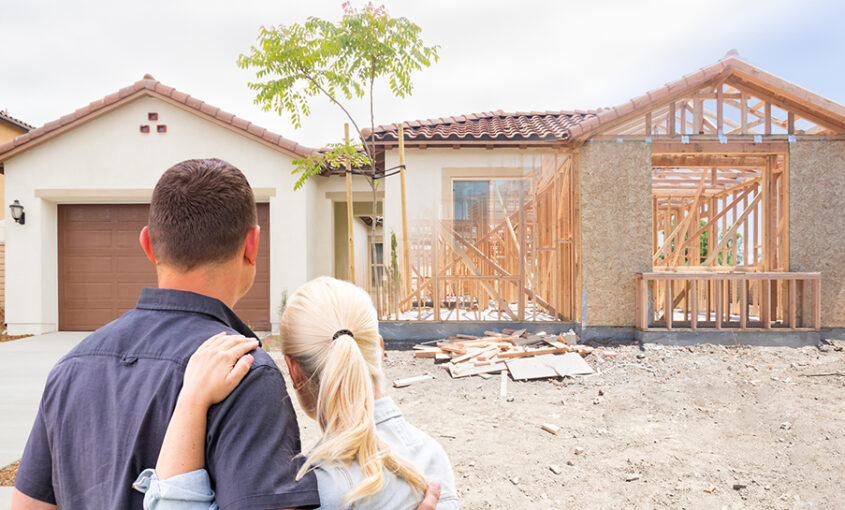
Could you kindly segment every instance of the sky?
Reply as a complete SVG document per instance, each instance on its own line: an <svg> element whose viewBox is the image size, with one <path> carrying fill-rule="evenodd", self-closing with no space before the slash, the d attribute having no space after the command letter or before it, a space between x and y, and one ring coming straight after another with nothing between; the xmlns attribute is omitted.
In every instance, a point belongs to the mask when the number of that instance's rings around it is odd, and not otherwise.
<svg viewBox="0 0 845 510"><path fill-rule="evenodd" d="M723 1L695 2L670 1L466 0L388 0L383 2L392 16L404 16L420 26L425 43L439 45L440 62L413 74L414 92L410 98L394 99L386 86L376 88L376 124L494 110L515 111L582 109L614 106L717 61L734 48L744 60L839 103L845 105L845 2L814 0ZM297 130L287 118L261 110L247 85L255 72L238 68L235 60L255 43L259 27L302 22L309 16L339 20L342 0L271 1L245 0L146 0L142 2L67 0L0 0L0 109L31 124L42 125L136 81L148 72L161 82L307 146L318 147L342 139L344 115L324 98L314 98L312 113ZM355 101L348 106L360 123L368 123L367 104ZM352 0L358 8L365 2Z"/></svg>

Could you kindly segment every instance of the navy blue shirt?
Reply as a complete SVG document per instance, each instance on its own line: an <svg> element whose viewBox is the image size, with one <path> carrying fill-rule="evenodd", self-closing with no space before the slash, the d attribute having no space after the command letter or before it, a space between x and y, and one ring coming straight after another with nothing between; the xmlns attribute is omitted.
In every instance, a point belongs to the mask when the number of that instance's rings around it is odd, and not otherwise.
<svg viewBox="0 0 845 510"><path fill-rule="evenodd" d="M187 361L201 343L218 332L256 336L222 301L195 293L164 289L143 289L136 308L90 335L58 362L49 375L37 416L16 477L15 487L28 496L69 509L141 509L144 495L132 489L132 483L142 470L154 466L180 390ZM206 440L206 464L220 509L240 510L319 506L316 478L310 473L297 483L294 478L303 461L297 421L279 369L267 353L260 348L253 352L254 362L246 377L229 397L209 410Z"/></svg>

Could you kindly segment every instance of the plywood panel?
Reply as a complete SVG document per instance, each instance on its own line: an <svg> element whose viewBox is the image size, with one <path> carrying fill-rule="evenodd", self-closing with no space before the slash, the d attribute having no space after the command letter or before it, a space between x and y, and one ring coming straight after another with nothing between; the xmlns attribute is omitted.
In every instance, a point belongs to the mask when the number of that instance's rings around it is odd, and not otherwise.
<svg viewBox="0 0 845 510"><path fill-rule="evenodd" d="M580 169L581 173L582 285L586 308L582 313L587 326L633 326L635 322L635 273L651 271L651 254L652 200L651 187L651 144L640 142L590 141L582 147Z"/></svg>
<svg viewBox="0 0 845 510"><path fill-rule="evenodd" d="M821 326L825 328L845 328L845 234L845 141L798 141L790 144L789 163L790 176L789 183L790 194L789 217L789 251L790 271L820 271L822 276L821 317Z"/></svg>

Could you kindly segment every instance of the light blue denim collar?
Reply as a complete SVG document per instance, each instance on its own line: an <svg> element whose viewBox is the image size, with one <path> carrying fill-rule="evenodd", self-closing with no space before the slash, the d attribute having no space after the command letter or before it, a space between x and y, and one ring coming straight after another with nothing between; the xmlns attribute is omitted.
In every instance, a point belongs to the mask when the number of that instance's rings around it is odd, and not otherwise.
<svg viewBox="0 0 845 510"><path fill-rule="evenodd" d="M393 418L401 417L402 413L390 397L383 397L374 401L374 420L377 425Z"/></svg>

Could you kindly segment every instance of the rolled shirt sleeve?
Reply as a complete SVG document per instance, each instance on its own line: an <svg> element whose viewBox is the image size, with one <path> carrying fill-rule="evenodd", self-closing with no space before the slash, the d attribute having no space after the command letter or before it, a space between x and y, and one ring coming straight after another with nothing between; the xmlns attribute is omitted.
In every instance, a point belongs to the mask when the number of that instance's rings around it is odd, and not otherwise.
<svg viewBox="0 0 845 510"><path fill-rule="evenodd" d="M53 466L49 435L46 425L42 400L35 421L26 445L16 477L14 485L19 491L30 497L53 505L57 504L53 487Z"/></svg>
<svg viewBox="0 0 845 510"><path fill-rule="evenodd" d="M143 506L145 510L218 510L214 492L211 488L210 480L207 471L203 469L177 475L164 480L159 480L153 469L144 470L133 484L133 488L145 494Z"/></svg>
<svg viewBox="0 0 845 510"><path fill-rule="evenodd" d="M206 464L219 507L223 510L259 510L294 507L301 508L316 508L320 503L315 476L311 472L296 482L295 477L304 460L300 455L301 446L297 421L282 375L276 367L263 364L252 369L241 383L226 400L212 407L209 412L206 445Z"/></svg>

